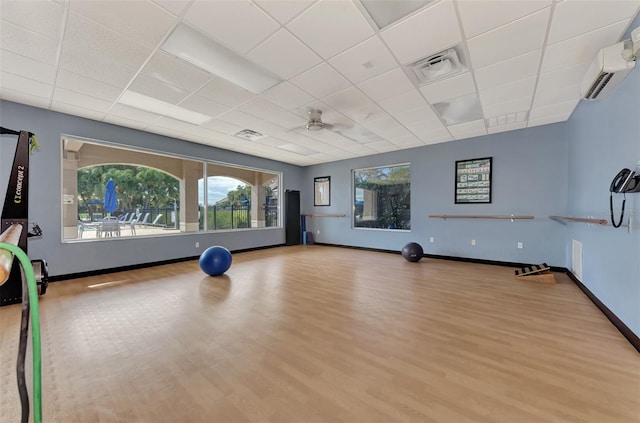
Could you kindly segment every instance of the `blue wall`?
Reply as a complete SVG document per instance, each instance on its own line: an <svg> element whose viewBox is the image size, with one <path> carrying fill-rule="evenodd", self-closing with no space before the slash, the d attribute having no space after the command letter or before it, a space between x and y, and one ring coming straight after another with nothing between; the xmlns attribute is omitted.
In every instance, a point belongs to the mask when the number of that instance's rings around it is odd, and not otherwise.
<svg viewBox="0 0 640 423"><path fill-rule="evenodd" d="M145 148L157 151L283 172L283 184L285 189L299 189L301 171L299 167L157 135L5 101L0 101L0 126L16 130L27 130L36 134L41 147L30 158L30 188L29 203L30 221L37 221L45 233L42 238L30 238L29 243L29 257L46 259L52 276L146 263L199 255L207 245L219 244L233 250L284 244L284 229L275 229L175 235L159 238L132 238L70 243L61 243L61 133ZM3 136L0 140L0 198L3 203L15 146L15 137ZM195 247L195 241L200 242L200 248Z"/></svg>
<svg viewBox="0 0 640 423"><path fill-rule="evenodd" d="M567 173L567 122L509 132L313 166L304 170L305 184L302 195L303 213L328 213L347 214L347 218L308 218L307 229L312 230L316 241L325 243L386 249L399 251L406 242L415 241L422 245L426 253L441 255L514 262L537 263L544 262L556 266L565 266L565 228L550 220L547 216L566 213ZM411 162L411 218L412 230L408 232L353 229L351 221L352 206L351 169L387 165ZM492 204L454 204L454 166L456 160L479 158L493 156ZM313 176L331 176L331 207L313 207ZM440 219L428 218L428 214L464 214L535 215L535 220L518 220ZM524 249L517 249L517 242L523 242ZM476 239L476 246L471 245L471 239ZM434 236L434 244L428 241Z"/></svg>
<svg viewBox="0 0 640 423"><path fill-rule="evenodd" d="M608 98L591 102L581 102L569 121L569 156L568 165L569 173L568 214L575 216L589 216L609 218L609 184L621 168L635 169L640 160L640 68L640 63L635 68L623 82ZM583 261L582 282L636 334L640 336L640 194L628 194L625 215L632 218L632 228L630 232L625 228L597 227L580 224L567 224L566 256L567 267L571 267L572 239L583 243ZM615 195L616 216L619 216L622 195ZM640 26L640 16L630 25L630 29ZM627 33L622 39L630 37Z"/></svg>

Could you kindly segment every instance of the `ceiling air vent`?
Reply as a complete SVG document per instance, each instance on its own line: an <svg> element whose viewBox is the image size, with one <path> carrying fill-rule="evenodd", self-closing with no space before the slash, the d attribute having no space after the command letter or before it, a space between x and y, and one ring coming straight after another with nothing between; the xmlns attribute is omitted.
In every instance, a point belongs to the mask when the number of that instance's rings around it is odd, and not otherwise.
<svg viewBox="0 0 640 423"><path fill-rule="evenodd" d="M233 134L237 137L253 141L266 137L266 136L258 132L249 129L245 129Z"/></svg>
<svg viewBox="0 0 640 423"><path fill-rule="evenodd" d="M410 67L418 79L420 85L428 84L459 73L465 69L462 65L455 49L452 48L420 60L410 65Z"/></svg>

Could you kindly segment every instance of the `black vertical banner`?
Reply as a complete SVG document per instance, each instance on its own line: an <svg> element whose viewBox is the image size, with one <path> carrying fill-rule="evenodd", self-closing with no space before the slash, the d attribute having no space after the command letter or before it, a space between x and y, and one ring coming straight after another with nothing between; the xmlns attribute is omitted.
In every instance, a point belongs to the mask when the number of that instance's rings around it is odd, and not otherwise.
<svg viewBox="0 0 640 423"><path fill-rule="evenodd" d="M28 191L30 135L28 131L20 131L6 194L0 222L0 234L8 229L12 224L17 223L22 225L22 232L20 236L18 246L27 253L28 211ZM0 288L0 306L22 302L22 281L19 262L15 257L9 278Z"/></svg>

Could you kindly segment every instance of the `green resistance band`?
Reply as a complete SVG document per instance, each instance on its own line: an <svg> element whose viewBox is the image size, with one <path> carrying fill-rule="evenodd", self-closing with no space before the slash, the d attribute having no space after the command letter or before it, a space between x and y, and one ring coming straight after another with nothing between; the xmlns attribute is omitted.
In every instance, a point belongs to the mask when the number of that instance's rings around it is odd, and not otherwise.
<svg viewBox="0 0 640 423"><path fill-rule="evenodd" d="M41 348L40 327L37 286L33 267L30 260L21 248L7 243L0 242L0 249L5 249L12 253L20 262L27 280L30 309L32 340L33 372L33 395L34 423L41 423L42 419L41 373Z"/></svg>
<svg viewBox="0 0 640 423"><path fill-rule="evenodd" d="M34 133L29 133L30 137L30 143L29 152L32 154L34 150L40 146Z"/></svg>

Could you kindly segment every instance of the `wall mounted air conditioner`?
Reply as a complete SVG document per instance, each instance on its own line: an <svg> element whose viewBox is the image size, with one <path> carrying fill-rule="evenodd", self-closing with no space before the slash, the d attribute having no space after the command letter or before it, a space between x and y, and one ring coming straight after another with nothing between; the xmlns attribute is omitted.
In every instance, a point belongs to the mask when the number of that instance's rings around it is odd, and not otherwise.
<svg viewBox="0 0 640 423"><path fill-rule="evenodd" d="M627 59L623 56L624 46L624 42L620 42L611 46L601 49L587 71L581 83L581 92L583 99L592 100L603 98L607 96L629 73L635 67L635 61Z"/></svg>

